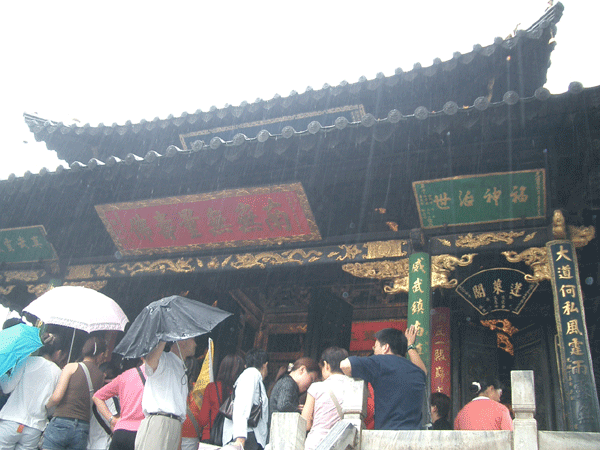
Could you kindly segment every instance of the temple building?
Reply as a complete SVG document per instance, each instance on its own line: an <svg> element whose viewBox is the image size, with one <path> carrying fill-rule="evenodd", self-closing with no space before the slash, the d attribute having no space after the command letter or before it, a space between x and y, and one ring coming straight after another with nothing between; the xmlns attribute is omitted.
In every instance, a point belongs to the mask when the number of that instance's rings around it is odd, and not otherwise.
<svg viewBox="0 0 600 450"><path fill-rule="evenodd" d="M554 96L544 86L563 6L558 2L528 29L474 47L470 52L386 76L312 88L269 99L135 123L91 126L68 125L28 114L23 117L34 135L70 166L0 181L0 293L12 306L20 309L54 285L84 285L114 298L132 320L147 303L172 294L182 295L235 313L214 333L219 353L261 346L270 352L272 370L305 354L316 358L330 344L349 348L352 354L368 355L377 329L419 325L419 350L428 366L431 389L451 395L454 414L470 399L468 385L488 371L508 382L510 370L534 370L538 427L542 430L600 431L596 380L600 377L600 248L596 234L600 203L600 89L572 82L567 92Z"/></svg>

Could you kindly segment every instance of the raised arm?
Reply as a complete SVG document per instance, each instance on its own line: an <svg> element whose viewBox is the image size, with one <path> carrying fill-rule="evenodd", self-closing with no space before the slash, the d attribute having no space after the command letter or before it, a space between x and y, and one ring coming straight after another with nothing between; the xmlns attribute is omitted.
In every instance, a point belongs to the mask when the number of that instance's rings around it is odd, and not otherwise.
<svg viewBox="0 0 600 450"><path fill-rule="evenodd" d="M149 354L145 356L144 360L146 365L152 369L152 372L156 370L158 366L160 357L164 350L166 342L161 341Z"/></svg>
<svg viewBox="0 0 600 450"><path fill-rule="evenodd" d="M407 355L410 361L414 364L420 368L427 374L427 369L418 352L416 348L412 348L407 351ZM417 333L417 329L415 325L411 325L406 331L405 335L407 339L407 343L409 347L415 343Z"/></svg>
<svg viewBox="0 0 600 450"><path fill-rule="evenodd" d="M62 371L57 385L52 395L46 405L46 408L49 409L58 405L61 401L65 393L69 383L71 376L74 374L78 367L78 363L69 363L64 367Z"/></svg>

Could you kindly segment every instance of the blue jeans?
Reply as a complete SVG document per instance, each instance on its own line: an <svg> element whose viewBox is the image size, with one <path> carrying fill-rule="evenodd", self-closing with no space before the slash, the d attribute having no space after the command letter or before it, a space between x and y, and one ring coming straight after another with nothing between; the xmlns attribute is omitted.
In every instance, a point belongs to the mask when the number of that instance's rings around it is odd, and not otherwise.
<svg viewBox="0 0 600 450"><path fill-rule="evenodd" d="M86 450L88 440L90 423L76 419L54 417L49 423L44 432L43 438L42 449L47 450Z"/></svg>

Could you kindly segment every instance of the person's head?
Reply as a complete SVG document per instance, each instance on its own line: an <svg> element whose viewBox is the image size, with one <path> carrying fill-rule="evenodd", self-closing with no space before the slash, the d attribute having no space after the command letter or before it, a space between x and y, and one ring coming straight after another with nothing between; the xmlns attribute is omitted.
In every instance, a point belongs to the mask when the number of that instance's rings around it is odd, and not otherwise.
<svg viewBox="0 0 600 450"><path fill-rule="evenodd" d="M470 389L472 393L476 394L477 397L482 396L487 397L495 401L500 402L501 397L504 386L496 377L490 376L486 376L477 381L472 382Z"/></svg>
<svg viewBox="0 0 600 450"><path fill-rule="evenodd" d="M430 401L431 407L431 414L433 421L440 419L444 419L448 420L448 416L450 409L451 405L451 401L449 397L444 394L439 392L431 393Z"/></svg>
<svg viewBox="0 0 600 450"><path fill-rule="evenodd" d="M322 374L324 379L328 378L332 374L343 374L343 373L340 367L340 362L348 357L348 352L344 349L337 347L330 347L325 349L321 356L319 364L321 367Z"/></svg>
<svg viewBox="0 0 600 450"><path fill-rule="evenodd" d="M239 354L228 354L223 359L220 364L216 380L222 382L223 398L231 394L235 382L246 366L243 359Z"/></svg>
<svg viewBox="0 0 600 450"><path fill-rule="evenodd" d="M290 371L290 375L294 380L298 386L300 393L305 393L312 383L318 379L320 371L320 368L316 361L308 357L302 357L294 362Z"/></svg>
<svg viewBox="0 0 600 450"><path fill-rule="evenodd" d="M178 341L177 341L171 345L170 351L178 354L184 362L187 358L195 355L196 345L195 338L190 338Z"/></svg>
<svg viewBox="0 0 600 450"><path fill-rule="evenodd" d="M44 333L41 338L44 345L39 351L39 355L55 363L61 368L65 361L68 355L64 348L62 340L59 335L51 333Z"/></svg>
<svg viewBox="0 0 600 450"><path fill-rule="evenodd" d="M104 362L99 366L99 370L104 373L105 377L105 384L107 384L119 375L120 371L119 367L114 360Z"/></svg>
<svg viewBox="0 0 600 450"><path fill-rule="evenodd" d="M407 340L403 332L394 328L386 328L375 333L376 341L373 350L375 355L389 354L400 355L405 355L407 348Z"/></svg>
<svg viewBox="0 0 600 450"><path fill-rule="evenodd" d="M96 336L92 336L87 339L84 344L81 355L81 359L93 359L96 364L99 365L105 360L106 356L107 346L105 341Z"/></svg>
<svg viewBox="0 0 600 450"><path fill-rule="evenodd" d="M246 353L245 360L247 368L253 367L259 370L265 379L267 374L268 360L268 353L261 349L252 349Z"/></svg>

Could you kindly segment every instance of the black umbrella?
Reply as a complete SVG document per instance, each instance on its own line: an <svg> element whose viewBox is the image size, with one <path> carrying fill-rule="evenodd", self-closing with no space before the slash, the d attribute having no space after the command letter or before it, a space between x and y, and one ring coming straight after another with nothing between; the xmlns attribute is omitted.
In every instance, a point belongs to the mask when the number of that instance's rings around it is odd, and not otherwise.
<svg viewBox="0 0 600 450"><path fill-rule="evenodd" d="M186 339L208 333L217 325L232 314L215 307L208 306L200 302L179 296L171 296L151 303L138 315L125 335L114 351L128 358L135 358L147 355L161 341L171 342Z"/></svg>

